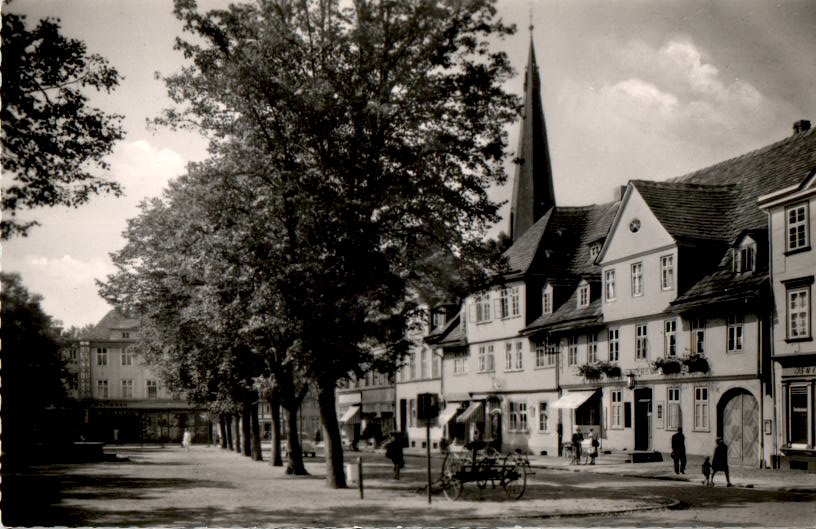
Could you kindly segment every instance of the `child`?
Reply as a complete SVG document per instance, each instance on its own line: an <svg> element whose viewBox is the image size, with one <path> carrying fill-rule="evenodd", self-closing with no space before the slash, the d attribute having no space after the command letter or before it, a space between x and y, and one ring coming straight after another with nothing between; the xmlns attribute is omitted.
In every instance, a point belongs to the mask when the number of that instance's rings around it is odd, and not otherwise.
<svg viewBox="0 0 816 529"><path fill-rule="evenodd" d="M702 472L704 476L704 486L712 486L711 479L711 471L712 467L710 459L707 455L702 465Z"/></svg>

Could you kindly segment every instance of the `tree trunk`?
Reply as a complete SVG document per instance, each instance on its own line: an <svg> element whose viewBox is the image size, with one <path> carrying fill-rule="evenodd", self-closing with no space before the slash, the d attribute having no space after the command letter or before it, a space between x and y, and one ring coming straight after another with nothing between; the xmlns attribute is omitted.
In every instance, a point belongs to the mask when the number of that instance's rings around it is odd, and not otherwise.
<svg viewBox="0 0 816 529"><path fill-rule="evenodd" d="M241 406L241 423L242 445L242 452L244 456L251 457L252 455L251 428L251 403L243 403Z"/></svg>
<svg viewBox="0 0 816 529"><path fill-rule="evenodd" d="M281 450L281 425L280 406L279 399L276 391L269 400L270 406L272 423L271 440L271 458L273 466L283 466Z"/></svg>
<svg viewBox="0 0 816 529"><path fill-rule="evenodd" d="M308 475L303 462L303 456L299 438L299 433L297 420L298 418L298 407L296 406L287 411L288 438L287 457L287 465L286 474Z"/></svg>
<svg viewBox="0 0 816 529"><path fill-rule="evenodd" d="M227 422L225 418L224 414L218 414L218 424L220 435L220 445L222 449L226 449L228 447L227 426Z"/></svg>
<svg viewBox="0 0 816 529"><path fill-rule="evenodd" d="M251 431L250 435L251 439L251 456L254 461L261 461L263 460L261 448L261 435L259 419L259 407L258 400L254 400L250 407L250 419Z"/></svg>
<svg viewBox="0 0 816 529"><path fill-rule="evenodd" d="M318 394L321 421L323 428L326 451L326 473L328 485L332 488L347 488L343 464L343 447L337 417L335 405L335 385L320 386Z"/></svg>
<svg viewBox="0 0 816 529"><path fill-rule="evenodd" d="M234 448L233 430L232 426L233 420L231 414L227 414L225 418L225 422L227 443L227 447L231 452Z"/></svg>
<svg viewBox="0 0 816 529"><path fill-rule="evenodd" d="M238 413L232 415L233 434L233 438L234 443L233 448L239 455L242 451L241 442L241 438L240 417Z"/></svg>

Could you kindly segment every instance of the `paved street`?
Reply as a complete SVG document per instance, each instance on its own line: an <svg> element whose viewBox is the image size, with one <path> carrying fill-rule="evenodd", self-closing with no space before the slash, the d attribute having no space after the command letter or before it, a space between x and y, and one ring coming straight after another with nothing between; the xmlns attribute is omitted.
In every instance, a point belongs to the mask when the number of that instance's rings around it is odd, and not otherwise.
<svg viewBox="0 0 816 529"><path fill-rule="evenodd" d="M609 525L613 526L708 525L812 526L816 516L816 493L743 488L704 488L699 483L623 476L586 469L537 469L522 500L507 501L499 489L480 491L474 483L467 485L462 500L452 503L436 492L430 507L422 487L425 481L425 459L409 455L400 481L391 480L389 463L380 453L363 453L365 497L361 500L357 489L331 490L324 485L324 459L308 460L309 477L284 476L283 470L218 448L197 446L188 452L176 447L124 448L116 452L129 461L75 465L51 465L36 467L30 472L4 474L4 525L133 526L470 526ZM439 458L434 458L434 475L438 474ZM358 454L350 454L347 461L355 461Z"/></svg>

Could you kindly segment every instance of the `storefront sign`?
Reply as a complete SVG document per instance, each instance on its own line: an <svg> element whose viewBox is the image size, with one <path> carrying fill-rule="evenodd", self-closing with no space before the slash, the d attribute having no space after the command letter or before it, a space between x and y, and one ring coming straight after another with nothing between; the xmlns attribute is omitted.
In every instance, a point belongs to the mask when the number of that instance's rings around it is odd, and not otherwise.
<svg viewBox="0 0 816 529"><path fill-rule="evenodd" d="M816 366L797 366L795 367L784 367L782 370L782 376L799 376L816 375Z"/></svg>

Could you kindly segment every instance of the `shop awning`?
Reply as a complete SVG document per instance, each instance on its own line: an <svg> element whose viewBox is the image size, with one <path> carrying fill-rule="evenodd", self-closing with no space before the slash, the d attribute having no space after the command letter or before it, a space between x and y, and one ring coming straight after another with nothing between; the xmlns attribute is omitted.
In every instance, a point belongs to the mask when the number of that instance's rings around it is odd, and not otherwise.
<svg viewBox="0 0 816 529"><path fill-rule="evenodd" d="M552 408L575 409L579 407L595 394L597 391L576 391L574 392L569 392L561 397L549 406Z"/></svg>
<svg viewBox="0 0 816 529"><path fill-rule="evenodd" d="M360 406L350 406L342 416L339 422L342 424L356 424L360 422Z"/></svg>
<svg viewBox="0 0 816 529"><path fill-rule="evenodd" d="M471 402L467 409L463 413L457 417L456 421L460 423L464 423L482 418L483 418L483 406L482 402Z"/></svg>
<svg viewBox="0 0 816 529"><path fill-rule="evenodd" d="M438 417L440 426L446 426L450 421L456 414L459 410L459 406L447 405L440 412Z"/></svg>

